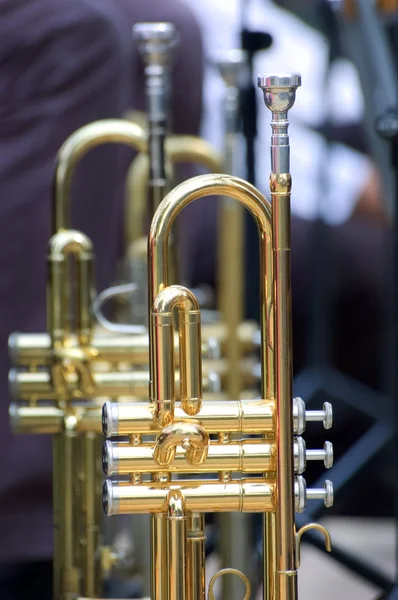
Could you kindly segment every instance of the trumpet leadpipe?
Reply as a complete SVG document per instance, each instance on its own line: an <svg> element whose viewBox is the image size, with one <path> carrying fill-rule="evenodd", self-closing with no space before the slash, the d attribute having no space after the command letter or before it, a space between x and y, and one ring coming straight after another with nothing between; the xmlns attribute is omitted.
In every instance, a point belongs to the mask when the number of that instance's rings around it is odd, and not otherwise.
<svg viewBox="0 0 398 600"><path fill-rule="evenodd" d="M275 443L262 440L252 440L233 443L210 443L206 460L202 463L195 466L195 473L218 473L224 471L248 473L260 473L274 471L276 466L276 447ZM108 441L104 443L103 454L103 468L105 475L127 475L133 473L152 473L158 470L159 466L155 458L155 448L153 444L145 444L137 446L116 442ZM191 469L186 460L185 453L181 447L176 453L173 461L168 468L170 473L187 473Z"/></svg>

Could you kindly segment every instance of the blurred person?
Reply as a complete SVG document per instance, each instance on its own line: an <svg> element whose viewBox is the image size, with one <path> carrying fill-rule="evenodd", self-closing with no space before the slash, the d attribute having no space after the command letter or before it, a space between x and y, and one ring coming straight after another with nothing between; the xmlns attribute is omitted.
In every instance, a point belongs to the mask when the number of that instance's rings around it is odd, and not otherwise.
<svg viewBox="0 0 398 600"><path fill-rule="evenodd" d="M171 17L180 29L189 35L177 53L178 77L183 73L193 97L201 98L201 72L202 64L200 32L190 11L177 0L168 2L170 12L166 12L158 2L145 1L49 0L16 0L0 3L0 181L2 195L0 206L0 386L1 398L0 433L3 455L0 489L0 599L5 600L50 600L52 596L52 452L50 436L13 436L9 425L8 410L10 399L7 387L8 376L7 339L12 331L37 332L46 330L46 255L50 233L52 180L55 156L66 138L81 126L98 119L123 117L130 108L142 105L142 68L133 49L131 27L134 22ZM78 166L73 188L72 215L73 226L85 232L93 240L96 256L97 289L102 290L115 280L117 260L122 254L123 228L124 179L131 156L122 147L113 145L93 150ZM186 102L182 98L174 104L175 127L187 134L199 130L200 106ZM185 50L191 62L188 70L184 55Z"/></svg>

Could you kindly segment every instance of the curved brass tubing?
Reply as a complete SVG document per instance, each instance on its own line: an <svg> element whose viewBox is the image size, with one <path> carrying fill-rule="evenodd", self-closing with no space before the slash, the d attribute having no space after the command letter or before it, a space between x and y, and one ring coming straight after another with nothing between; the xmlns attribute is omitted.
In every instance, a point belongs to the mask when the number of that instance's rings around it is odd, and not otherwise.
<svg viewBox="0 0 398 600"><path fill-rule="evenodd" d="M260 240L261 316L261 393L263 398L275 399L273 345L271 324L273 320L271 310L273 299L273 250L272 246L273 230L272 216L270 204L258 190L246 182L235 177L221 174L213 174L195 177L179 185L168 194L158 208L153 218L148 239L148 304L152 313L159 294L170 290L169 281L168 246L172 226L180 212L194 200L207 196L226 196L239 201L252 215L258 227ZM167 355L163 346L161 356L157 349L157 330L152 326L149 331L150 361L150 396L156 411L156 401L168 383L169 373L168 369L164 369L160 357ZM162 417L165 423L173 418L174 410L174 401L163 406ZM192 377L192 382L188 384L190 389L195 389L194 369L190 368L189 373ZM152 518L152 526L162 524L162 517ZM153 544L160 549L157 538L153 535ZM203 592L203 569L201 583L197 588ZM171 343L167 354L172 354L173 348ZM273 558L271 569L275 569ZM202 565L202 561L198 559L198 564ZM220 485L224 486L225 482L221 481ZM185 402L191 402L188 397ZM198 354L199 362L202 357Z"/></svg>
<svg viewBox="0 0 398 600"><path fill-rule="evenodd" d="M186 461L191 465L195 466L200 465L206 460L210 443L210 439L208 434L202 426L196 423L178 422L164 428L157 438L154 453L154 459L161 467L167 467L174 462L177 447L180 446L184 447Z"/></svg>
<svg viewBox="0 0 398 600"><path fill-rule="evenodd" d="M78 162L92 149L101 145L112 143L124 144L139 152L147 152L147 135L145 130L137 124L121 119L104 119L89 124L80 128L67 139L59 151L56 160L54 184L53 231L69 228L70 214L71 181Z"/></svg>
<svg viewBox="0 0 398 600"><path fill-rule="evenodd" d="M228 196L240 201L251 213L257 224L260 235L260 246L261 268L260 273L266 274L261 283L262 294L261 319L261 345L263 372L262 381L262 397L274 399L273 339L272 341L271 313L273 288L272 239L271 207L266 198L255 188L246 182L238 178L220 174L212 174L195 177L179 185L167 195L162 204L156 212L152 222L148 243L149 306L154 306L158 293L169 286L169 272L167 255L168 240L173 223L178 215L190 202L209 195ZM150 330L150 364L151 398L153 399L158 391L153 389L154 383L160 387L158 368L155 358L155 341L154 332Z"/></svg>
<svg viewBox="0 0 398 600"><path fill-rule="evenodd" d="M149 178L149 156L145 153L141 153L131 162L126 181L126 241L127 255L131 246L136 244L141 237L146 237L143 231L143 224L145 219L147 183ZM182 163L193 163L204 166L212 173L219 173L223 171L223 164L221 156L213 146L201 138L188 135L175 136L170 135L165 142L166 169L171 176L173 166Z"/></svg>

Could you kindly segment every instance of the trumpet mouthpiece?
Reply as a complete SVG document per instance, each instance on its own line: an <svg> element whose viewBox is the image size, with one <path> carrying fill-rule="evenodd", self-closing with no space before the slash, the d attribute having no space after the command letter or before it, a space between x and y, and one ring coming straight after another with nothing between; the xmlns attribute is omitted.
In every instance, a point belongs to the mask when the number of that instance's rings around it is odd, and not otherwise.
<svg viewBox="0 0 398 600"><path fill-rule="evenodd" d="M298 73L292 73L290 74L260 74L257 79L258 87L263 90L265 105L274 113L283 113L288 111L294 105L296 93L296 89L301 86L301 75Z"/></svg>
<svg viewBox="0 0 398 600"><path fill-rule="evenodd" d="M288 131L289 124L288 117L288 111L293 106L295 101L297 88L301 86L301 76L299 73L283 74L262 74L258 76L258 86L263 92L264 100L266 107L272 112L271 125L272 132L271 141L271 168L273 174L290 173L290 149Z"/></svg>
<svg viewBox="0 0 398 600"><path fill-rule="evenodd" d="M170 61L172 51L178 43L179 37L174 25L166 22L161 22L157 23L139 23L133 26L133 38L137 43L138 49L146 65L166 64Z"/></svg>

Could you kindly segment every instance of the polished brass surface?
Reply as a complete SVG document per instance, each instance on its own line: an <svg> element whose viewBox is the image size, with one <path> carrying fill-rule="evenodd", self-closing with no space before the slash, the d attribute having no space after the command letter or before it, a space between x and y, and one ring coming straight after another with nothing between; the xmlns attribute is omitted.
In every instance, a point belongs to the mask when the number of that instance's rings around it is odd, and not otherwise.
<svg viewBox="0 0 398 600"><path fill-rule="evenodd" d="M85 371L81 367L79 371L67 368L58 379L54 374L54 369L43 368L37 371L23 371L14 369L9 372L9 387L11 396L16 400L34 402L41 400L54 400L54 398L65 398L69 401L83 399L94 399L98 397L108 397L116 399L120 397L141 399L148 398L148 371L144 368L131 371L127 361L124 368L118 371L104 371L92 369ZM204 391L211 393L213 389L213 379L215 375L218 383L222 386L228 372L228 363L223 359L203 361L203 375L201 382ZM256 376L254 370L255 364L253 360L242 361L241 368L242 379L248 388L256 383ZM181 379L180 386L187 380ZM180 380L181 376L177 370Z"/></svg>
<svg viewBox="0 0 398 600"><path fill-rule="evenodd" d="M147 152L147 136L145 130L137 124L122 120L110 119L95 122L81 128L71 135L63 145L58 154L55 170L54 190L53 227L54 232L69 228L70 214L71 185L75 169L80 160L92 149L101 145L112 143L124 144L139 152Z"/></svg>
<svg viewBox="0 0 398 600"><path fill-rule="evenodd" d="M221 471L234 471L244 473L261 473L265 471L275 471L276 465L276 443L270 443L260 440L234 442L211 444L203 460L193 462L181 448L166 460L161 461L155 457L159 441L157 440L155 449L151 443L135 447L121 443L120 444L108 442L104 449L104 471L106 475L124 475L132 472L139 473L153 473L161 466L166 466L171 473L184 473L186 469L186 462L196 466L196 473L212 473L216 474ZM193 433L187 429L179 441L180 445L184 438L189 439L191 443L194 438Z"/></svg>
<svg viewBox="0 0 398 600"><path fill-rule="evenodd" d="M112 504L105 503L107 515L118 514L144 514L148 512L155 514L157 520L168 513L167 500L170 489L182 492L185 502L186 510L190 512L233 512L238 511L256 513L275 510L276 502L276 489L274 480L257 479L251 478L247 480L225 481L214 482L204 480L196 481L179 479L176 483L165 482L135 485L123 484L107 481L107 495L112 498Z"/></svg>
<svg viewBox="0 0 398 600"><path fill-rule="evenodd" d="M116 366L123 361L133 364L147 365L149 344L147 334L127 335L111 335L105 332L95 331L92 338L92 344L96 351L91 353L91 362L100 362L111 363ZM43 333L26 334L22 333L13 333L9 339L9 352L12 365L25 365L30 368L40 365L45 366L51 364L51 339L49 334ZM218 344L220 355L225 355L227 343L227 327L225 323L208 323L202 330L202 358L208 358L212 350L211 346L214 341ZM255 323L249 322L244 322L239 325L238 335L242 356L255 353L259 346L257 333L258 329ZM68 339L71 348L78 347L78 339L71 333Z"/></svg>
<svg viewBox="0 0 398 600"><path fill-rule="evenodd" d="M324 536L325 540L325 546L327 551L331 552L332 547L330 534L325 527L319 524L314 523L310 523L303 526L298 530L296 537L296 551L297 567L301 566L300 565L300 544L302 535L311 530L314 529L320 532Z"/></svg>
<svg viewBox="0 0 398 600"><path fill-rule="evenodd" d="M54 434L62 430L63 410L51 405L23 405L13 402L9 409L12 429L16 433ZM229 399L225 393L208 393L203 396L210 401L195 418L206 423L206 429L214 433L233 430L235 423L235 419L241 419L235 413L235 403L228 403L225 413L217 413L217 403ZM147 403L137 402L133 405L129 405L130 398L118 397L122 407L126 406L130 416L132 408L136 417L132 422L129 418L126 422L121 422L120 435L143 431L149 434L157 430L153 423L153 414ZM101 419L101 407L78 405L73 408L76 421L76 429L80 432L90 431L100 434L102 433ZM260 431L272 431L273 407L268 407L262 414L262 424L256 427L255 423L259 416L257 407L253 408L254 412L251 413L252 407L248 404L246 408L244 404L242 419L246 421L238 432L246 431L256 433ZM185 413L176 406L175 413L181 416ZM95 404L102 403L105 399L98 397ZM239 416L241 409L236 408ZM246 391L245 398L250 396ZM240 401L236 401L237 408ZM112 435L119 435L115 431Z"/></svg>

